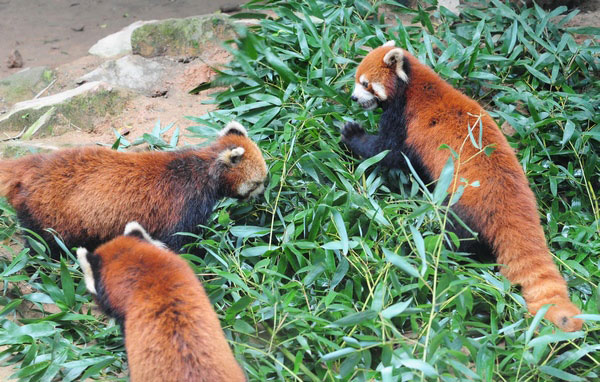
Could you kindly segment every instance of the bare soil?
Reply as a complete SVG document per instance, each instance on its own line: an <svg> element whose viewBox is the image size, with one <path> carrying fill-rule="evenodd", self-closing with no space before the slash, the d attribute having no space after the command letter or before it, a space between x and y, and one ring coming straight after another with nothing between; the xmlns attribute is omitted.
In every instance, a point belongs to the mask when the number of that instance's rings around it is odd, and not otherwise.
<svg viewBox="0 0 600 382"><path fill-rule="evenodd" d="M24 61L24 66L46 66L53 67L69 62L86 55L89 48L100 39L119 30L135 21L195 16L219 11L220 7L225 6L230 7L243 2L239 0L54 0L50 1L28 0L0 0L0 79L21 69L19 68L8 68L6 62L14 49L18 49Z"/></svg>

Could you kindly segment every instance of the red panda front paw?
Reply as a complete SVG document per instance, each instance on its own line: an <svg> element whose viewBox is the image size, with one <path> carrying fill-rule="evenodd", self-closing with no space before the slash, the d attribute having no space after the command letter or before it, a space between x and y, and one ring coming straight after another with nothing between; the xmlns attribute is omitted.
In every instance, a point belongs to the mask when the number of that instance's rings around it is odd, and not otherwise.
<svg viewBox="0 0 600 382"><path fill-rule="evenodd" d="M341 130L342 140L345 143L351 140L355 137L364 135L365 131L358 123L354 122L349 122L345 124Z"/></svg>

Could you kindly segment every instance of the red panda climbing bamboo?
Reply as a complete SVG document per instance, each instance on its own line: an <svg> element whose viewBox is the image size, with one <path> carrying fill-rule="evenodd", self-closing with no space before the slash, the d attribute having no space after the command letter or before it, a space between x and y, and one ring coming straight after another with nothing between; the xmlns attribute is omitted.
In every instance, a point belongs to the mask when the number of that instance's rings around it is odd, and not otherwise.
<svg viewBox="0 0 600 382"><path fill-rule="evenodd" d="M146 152L126 153L98 147L88 147L63 150L48 154L32 155L17 159L0 161L0 196L4 196L16 209L18 219L23 227L30 229L45 238L54 254L58 253L58 247L46 228L52 228L58 232L68 247L82 245L92 250L100 244L120 234L128 221L138 221L154 237L176 251L191 240L185 236L173 234L180 232L199 233L198 225L205 223L215 204L222 197L249 198L263 192L267 170L266 165L260 150L248 137L245 129L238 122L231 122L221 131L218 139L210 146L198 150L187 149L169 152Z"/></svg>
<svg viewBox="0 0 600 382"><path fill-rule="evenodd" d="M465 222L479 234L480 241L487 244L502 267L501 272L513 283L520 284L529 310L533 315L545 304L554 304L544 316L565 331L580 330L583 320L573 317L581 312L569 299L567 285L553 261L546 244L534 195L511 147L493 120L478 103L460 92L444 81L433 71L403 49L395 47L393 40L371 51L357 67L355 87L351 98L367 110L382 106L378 135L368 135L357 123L347 123L341 130L343 143L354 153L366 159L385 150L391 150L381 163L389 167L401 167L405 161L402 154L406 155L423 178L430 180L438 178L449 156L448 151L438 149L444 143L455 149L463 147L460 158L459 173L456 178L480 182L480 187L467 187L453 210ZM482 126L482 147L493 146L496 150L488 157L468 141L468 126L476 126L474 136L479 135L479 118Z"/></svg>
<svg viewBox="0 0 600 382"><path fill-rule="evenodd" d="M87 288L94 296L101 308L109 315L116 318L123 329L130 373L131 382L241 382L246 380L244 372L235 359L225 337L218 318L202 286L187 262L174 253L165 249L161 242L154 241L138 223L132 222L126 225L124 234L100 246L92 254L82 247L76 250Z"/></svg>

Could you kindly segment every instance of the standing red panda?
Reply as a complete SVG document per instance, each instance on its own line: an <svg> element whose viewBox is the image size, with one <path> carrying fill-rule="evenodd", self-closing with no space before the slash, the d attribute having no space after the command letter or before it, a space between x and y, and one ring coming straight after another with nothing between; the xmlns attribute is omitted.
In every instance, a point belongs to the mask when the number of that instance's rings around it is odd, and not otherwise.
<svg viewBox="0 0 600 382"><path fill-rule="evenodd" d="M77 254L87 288L94 296L101 308L109 315L116 318L123 329L130 373L131 382L242 382L246 380L244 373L232 354L218 319L202 286L187 262L174 253L165 249L161 242L154 241L138 223L132 222L126 225L124 234L98 247L94 253L90 253L84 248L78 248Z"/></svg>
<svg viewBox="0 0 600 382"><path fill-rule="evenodd" d="M501 272L513 283L520 284L529 310L533 315L545 304L554 304L544 316L565 331L580 330L583 320L573 317L581 312L570 300L566 283L554 263L547 247L534 196L523 171L511 147L493 120L478 103L460 92L444 81L433 71L391 41L371 51L358 66L352 99L369 111L380 105L383 110L377 135L368 135L357 123L347 123L342 130L342 141L354 153L366 159L385 150L391 150L381 163L390 167L401 167L405 161L402 154L406 155L422 177L428 180L437 179L448 158L448 151L438 149L444 143L457 150L462 146L458 178L481 182L479 187L468 187L453 209L462 220L479 233L479 240L486 244L503 266ZM490 156L484 155L468 141L468 126L476 126L474 137L479 135L479 118L481 119L483 147L491 145L496 149Z"/></svg>
<svg viewBox="0 0 600 382"><path fill-rule="evenodd" d="M44 230L51 227L59 233L67 246L82 245L90 249L120 234L128 221L138 221L158 240L177 252L189 239L184 236L174 234L178 232L199 233L198 225L205 223L217 201L223 197L249 198L263 192L267 170L266 165L260 150L248 137L245 129L238 122L230 122L220 133L220 137L211 145L201 149L187 149L169 152L147 152L125 153L99 147L88 147L63 150L48 154L32 155L17 159L0 161L0 196L4 196L15 207L20 224L46 238L52 253L59 253L51 234Z"/></svg>

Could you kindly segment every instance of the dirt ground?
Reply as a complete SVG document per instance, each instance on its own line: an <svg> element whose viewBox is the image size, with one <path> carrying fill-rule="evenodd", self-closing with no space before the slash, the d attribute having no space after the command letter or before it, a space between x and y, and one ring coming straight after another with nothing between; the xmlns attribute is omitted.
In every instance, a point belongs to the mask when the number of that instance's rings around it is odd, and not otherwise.
<svg viewBox="0 0 600 382"><path fill-rule="evenodd" d="M18 49L24 61L24 66L47 66L54 67L77 59L86 55L88 49L98 40L138 20L146 20L193 16L217 11L222 7L231 7L244 2L239 0L53 0L49 1L31 0L0 0L0 79L19 70L18 68L7 68L6 61L14 49ZM600 7L600 0L583 0L579 8L582 12L580 21L576 19L572 26L588 25L599 26L598 15Z"/></svg>
<svg viewBox="0 0 600 382"><path fill-rule="evenodd" d="M6 61L13 50L18 49L24 61L24 66L47 66L54 67L77 59L87 54L88 49L100 39L138 20L147 20L185 17L205 14L217 11L223 6L231 7L243 2L238 0L52 0L48 1L32 0L0 0L0 79L21 69L18 68L7 69Z"/></svg>

